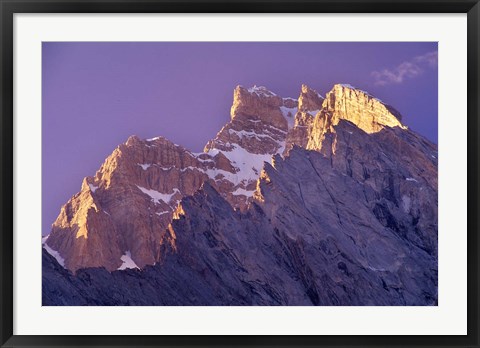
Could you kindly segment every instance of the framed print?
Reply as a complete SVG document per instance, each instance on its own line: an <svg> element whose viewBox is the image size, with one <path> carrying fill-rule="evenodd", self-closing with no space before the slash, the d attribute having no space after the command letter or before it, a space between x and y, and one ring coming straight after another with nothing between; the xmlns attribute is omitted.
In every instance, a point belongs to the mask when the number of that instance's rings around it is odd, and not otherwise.
<svg viewBox="0 0 480 348"><path fill-rule="evenodd" d="M2 1L2 166L2 254L2 346L237 346L478 346L478 238L477 234L478 120L478 1L418 2L352 1L276 2L134 2Z"/></svg>

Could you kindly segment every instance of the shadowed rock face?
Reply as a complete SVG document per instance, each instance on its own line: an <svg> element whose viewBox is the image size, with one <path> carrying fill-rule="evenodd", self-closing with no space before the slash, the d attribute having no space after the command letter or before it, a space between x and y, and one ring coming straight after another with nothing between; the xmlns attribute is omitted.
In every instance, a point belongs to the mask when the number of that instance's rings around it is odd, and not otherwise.
<svg viewBox="0 0 480 348"><path fill-rule="evenodd" d="M435 305L437 301L437 146L402 126L398 112L364 92L345 85L336 85L324 100L315 90L303 85L299 101L279 97L262 87L235 89L230 121L206 147L205 153L195 154L162 138L143 141L133 136L113 152L94 177L85 179L81 190L63 208L46 243L65 259L65 270L44 249L43 262L43 305ZM142 269L115 270L124 262L127 249L132 262Z"/></svg>
<svg viewBox="0 0 480 348"><path fill-rule="evenodd" d="M183 199L171 224L162 258L156 265L137 270L108 272L103 269L82 269L74 276L59 266L50 255L44 253L44 304L113 305L435 305L437 296L437 261L433 252L425 247L430 236L427 230L420 240L411 241L408 235L392 227L403 224L392 211L377 213L377 206L384 203L375 190L336 170L330 164L330 160L317 152L294 148L286 159L275 158L275 167L266 164L257 192L259 199L244 212L233 210L230 204L210 185L206 184L192 196Z"/></svg>

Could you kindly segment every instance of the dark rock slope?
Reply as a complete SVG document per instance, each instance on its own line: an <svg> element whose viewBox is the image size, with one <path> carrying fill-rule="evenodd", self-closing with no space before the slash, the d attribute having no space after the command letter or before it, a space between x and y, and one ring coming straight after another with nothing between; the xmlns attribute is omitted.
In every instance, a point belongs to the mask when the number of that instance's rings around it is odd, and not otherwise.
<svg viewBox="0 0 480 348"><path fill-rule="evenodd" d="M280 97L263 87L235 88L230 122L207 144L204 153L193 153L160 137L147 140L132 137L113 152L94 176L85 178L81 191L64 205L43 247L43 305L437 305L437 233L438 229L437 168L437 147L402 124L400 113L368 93L350 86L338 84L324 97L304 85L298 100Z"/></svg>
<svg viewBox="0 0 480 348"><path fill-rule="evenodd" d="M258 181L253 201L245 211L235 209L207 181L194 195L183 198L173 215L173 219L162 241L162 258L154 265L143 268L109 272L102 268L79 269L74 276L43 250L43 305L435 305L437 301L437 216L436 171L425 165L426 159L436 169L433 146L410 131L396 128L387 128L369 135L345 120L335 125L335 132L326 135L321 151L308 150L294 146L285 157L275 156L270 164L266 163ZM417 163L413 156L420 156L424 165L418 168L413 164L405 167L405 161ZM335 143L334 152L329 144L329 136Z"/></svg>

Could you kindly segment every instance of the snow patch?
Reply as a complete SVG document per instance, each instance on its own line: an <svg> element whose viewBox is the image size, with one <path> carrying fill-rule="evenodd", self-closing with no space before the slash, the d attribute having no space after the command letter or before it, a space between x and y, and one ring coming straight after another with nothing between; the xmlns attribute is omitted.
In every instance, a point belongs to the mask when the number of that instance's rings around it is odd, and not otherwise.
<svg viewBox="0 0 480 348"><path fill-rule="evenodd" d="M172 193L168 194L162 193L158 191L151 189L147 189L143 187L136 185L141 191L151 197L152 201L156 204L159 204L161 200L162 201L167 204L169 204L172 198L175 194L180 193L180 191L176 188L174 188Z"/></svg>
<svg viewBox="0 0 480 348"><path fill-rule="evenodd" d="M201 169L196 167L190 166L180 169L180 172L184 172L188 170L196 170L204 172L205 171Z"/></svg>
<svg viewBox="0 0 480 348"><path fill-rule="evenodd" d="M124 255L120 258L123 262L123 264L117 269L119 270L132 269L136 268L139 269L139 268L133 260L132 260L130 251L126 251Z"/></svg>
<svg viewBox="0 0 480 348"><path fill-rule="evenodd" d="M203 163L214 163L213 159L209 158L210 159L203 159L196 156L195 156L197 160ZM204 154L203 152L202 154Z"/></svg>
<svg viewBox="0 0 480 348"><path fill-rule="evenodd" d="M252 131L248 131L242 130L243 131L238 131L231 129L229 129L229 133L231 134L235 134L239 136L241 138L245 136L248 137L255 137L260 140L262 140L259 138L269 138L275 141L277 141L277 140L270 136L265 134L259 134Z"/></svg>
<svg viewBox="0 0 480 348"><path fill-rule="evenodd" d="M247 89L249 93L254 93L259 96L268 96L266 97L276 96L276 94L268 90L266 87L262 86L258 86L254 85L253 87Z"/></svg>
<svg viewBox="0 0 480 348"><path fill-rule="evenodd" d="M411 198L409 196L403 195L402 198L402 207L404 211L404 212L409 213L411 205Z"/></svg>
<svg viewBox="0 0 480 348"><path fill-rule="evenodd" d="M279 128L275 127L271 125L268 125L268 127L270 127L265 130L267 131L271 133L273 133L269 130L270 128L275 130L281 133L286 134L287 134L287 131L285 131Z"/></svg>
<svg viewBox="0 0 480 348"><path fill-rule="evenodd" d="M374 271L378 272L377 271L383 272L387 271L385 269L377 268L370 266L368 266L369 269L373 271Z"/></svg>
<svg viewBox="0 0 480 348"><path fill-rule="evenodd" d="M147 170L150 166L151 168L151 164L141 164L137 163L138 166L139 164L140 168L141 166L143 170Z"/></svg>
<svg viewBox="0 0 480 348"><path fill-rule="evenodd" d="M265 162L270 162L272 155L270 154L254 154L237 145L233 145L233 149L230 151L222 151L224 155L228 158L233 166L237 168L237 172L233 173L222 171L227 180L231 181L235 186L242 182L246 184L252 181L256 181Z"/></svg>
<svg viewBox="0 0 480 348"><path fill-rule="evenodd" d="M406 178L407 181L419 182L415 179L413 178L408 177L410 178Z"/></svg>
<svg viewBox="0 0 480 348"><path fill-rule="evenodd" d="M298 108L297 107L291 108L286 107L281 105L280 110L282 113L288 124L288 129L292 129L294 126L294 122L295 116L298 110Z"/></svg>
<svg viewBox="0 0 480 348"><path fill-rule="evenodd" d="M271 154L260 154L250 153L245 149L236 144L232 144L232 149L229 151L215 149L211 149L206 153L212 157L216 156L220 152L230 161L231 165L235 168L235 172L231 172L216 168L205 169L189 166L181 169L182 172L190 170L198 171L204 173L210 178L215 181L224 180L230 181L235 186L241 185L245 186L252 182L257 180L265 162L269 163L273 155ZM279 148L276 153L282 153L286 142L277 141ZM239 132L231 130L233 132L239 133L241 135L249 135L253 132L247 132L245 131ZM235 194L240 194L241 190L237 189ZM265 137L275 139L267 135L262 135ZM246 196L250 196L250 194L245 194Z"/></svg>
<svg viewBox="0 0 480 348"><path fill-rule="evenodd" d="M45 240L49 237L47 236L43 238L42 237L43 246L48 253L55 258L58 263L64 268L65 268L65 261L63 257L62 258L60 254L58 251L54 250L44 242L44 238Z"/></svg>
<svg viewBox="0 0 480 348"><path fill-rule="evenodd" d="M93 194L98 188L99 187L91 184L90 185L89 183L89 187Z"/></svg>
<svg viewBox="0 0 480 348"><path fill-rule="evenodd" d="M243 195L247 197L252 197L254 192L254 190L246 190L242 188L237 188L236 190L232 192L232 195Z"/></svg>

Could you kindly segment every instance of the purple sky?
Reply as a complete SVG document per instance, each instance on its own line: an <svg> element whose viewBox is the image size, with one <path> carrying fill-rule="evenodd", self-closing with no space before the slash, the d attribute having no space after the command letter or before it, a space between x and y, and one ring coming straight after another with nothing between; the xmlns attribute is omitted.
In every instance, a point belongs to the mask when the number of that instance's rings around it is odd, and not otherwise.
<svg viewBox="0 0 480 348"><path fill-rule="evenodd" d="M79 191L83 177L93 175L107 156L131 135L147 138L161 135L194 151L201 151L206 142L213 137L228 120L233 90L239 84L244 86L261 85L284 97L298 97L303 82L324 95L336 83L347 83L367 91L399 110L403 116L403 123L432 141L437 143L437 112L438 96L437 43L153 43L89 43L47 42L42 45L42 233L47 235L62 206L72 195Z"/></svg>

